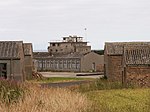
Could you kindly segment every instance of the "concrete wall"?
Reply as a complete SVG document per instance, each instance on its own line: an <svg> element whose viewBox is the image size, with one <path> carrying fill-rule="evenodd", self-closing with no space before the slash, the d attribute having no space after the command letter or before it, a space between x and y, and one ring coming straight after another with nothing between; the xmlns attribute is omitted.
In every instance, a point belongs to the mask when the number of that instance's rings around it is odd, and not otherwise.
<svg viewBox="0 0 150 112"><path fill-rule="evenodd" d="M16 69L17 69L17 66L20 66L18 67L20 70L17 70L21 72L17 72L18 74L17 76L19 80L19 77L20 77L20 79L22 79L22 81L25 81L26 80L26 74L25 75L24 48L23 48L23 43L19 43L19 54L20 54L20 60L18 61L18 59L14 65L16 65L16 68L15 69L17 71ZM19 73L20 73L20 76ZM18 64L18 65L17 65Z"/></svg>
<svg viewBox="0 0 150 112"><path fill-rule="evenodd" d="M78 42L80 43L76 42L72 42L74 43L68 42L63 42L61 43L55 43L55 47L54 45L53 47L51 43L49 47L48 46L48 50L51 54L64 53L68 53L75 52L86 53L91 51L91 46L87 46L87 43Z"/></svg>
<svg viewBox="0 0 150 112"><path fill-rule="evenodd" d="M53 54L60 53L69 53L74 51L74 47L70 44L72 43L65 43L61 42L63 43L59 43L59 47L57 42L55 46L49 46L48 51Z"/></svg>
<svg viewBox="0 0 150 112"><path fill-rule="evenodd" d="M145 86L150 87L150 66L144 66L138 67L140 66L132 67L134 66L130 66L126 68L126 78L125 76L126 80L126 83L129 84L135 84L139 86L144 87Z"/></svg>
<svg viewBox="0 0 150 112"><path fill-rule="evenodd" d="M83 57L81 59L81 71L87 71L85 72L94 71L98 71L99 66L103 66L104 64L104 56L103 55L99 55L93 52L89 53Z"/></svg>
<svg viewBox="0 0 150 112"><path fill-rule="evenodd" d="M19 81L23 81L24 79L23 80L23 75L24 69L22 65L21 60L0 60L0 63L6 63L7 65L7 78L9 79L13 79Z"/></svg>
<svg viewBox="0 0 150 112"><path fill-rule="evenodd" d="M12 65L13 71L12 69L13 73L13 76L15 80L20 81L24 81L25 79L24 73L25 75L24 71L25 73L24 69L24 65L22 61L23 60L13 60L13 64L12 62L13 66Z"/></svg>
<svg viewBox="0 0 150 112"><path fill-rule="evenodd" d="M76 51L76 52L83 53L83 54L86 53L91 52L91 46L77 46L75 47Z"/></svg>
<svg viewBox="0 0 150 112"><path fill-rule="evenodd" d="M25 69L26 79L29 79L27 80L32 79L32 75L33 67L33 61L31 56L30 55L26 56L25 56L24 60L25 58Z"/></svg>
<svg viewBox="0 0 150 112"><path fill-rule="evenodd" d="M108 70L105 72L109 74L107 74L108 79L114 81L118 81L122 82L123 69L122 66L122 56L108 56L108 63L107 67L109 67L105 70Z"/></svg>

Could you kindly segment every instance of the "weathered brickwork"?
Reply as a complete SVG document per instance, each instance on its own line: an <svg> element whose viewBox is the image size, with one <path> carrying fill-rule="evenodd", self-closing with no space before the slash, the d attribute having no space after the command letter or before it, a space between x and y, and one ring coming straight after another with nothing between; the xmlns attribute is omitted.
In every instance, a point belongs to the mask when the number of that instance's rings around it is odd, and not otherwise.
<svg viewBox="0 0 150 112"><path fill-rule="evenodd" d="M108 61L108 79L112 81L122 81L122 56L109 56Z"/></svg>
<svg viewBox="0 0 150 112"><path fill-rule="evenodd" d="M126 76L126 80L127 84L134 84L135 86L135 84L141 87L145 87L146 86L150 87L150 67L148 66L149 67L144 66L146 67L127 67L126 71L127 69Z"/></svg>

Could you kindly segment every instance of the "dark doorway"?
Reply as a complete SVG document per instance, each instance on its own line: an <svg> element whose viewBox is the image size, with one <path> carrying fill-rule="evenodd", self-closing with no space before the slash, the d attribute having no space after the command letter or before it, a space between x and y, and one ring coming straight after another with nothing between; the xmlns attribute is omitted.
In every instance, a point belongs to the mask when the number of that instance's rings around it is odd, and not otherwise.
<svg viewBox="0 0 150 112"><path fill-rule="evenodd" d="M95 63L94 61L92 64L92 70L95 71L96 70Z"/></svg>
<svg viewBox="0 0 150 112"><path fill-rule="evenodd" d="M8 79L7 78L7 64L5 63L0 63L0 78Z"/></svg>

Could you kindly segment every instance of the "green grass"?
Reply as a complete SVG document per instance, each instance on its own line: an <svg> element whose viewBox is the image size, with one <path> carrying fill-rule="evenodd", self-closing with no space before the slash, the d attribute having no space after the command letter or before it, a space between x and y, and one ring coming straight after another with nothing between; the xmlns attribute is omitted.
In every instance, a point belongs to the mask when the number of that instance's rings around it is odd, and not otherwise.
<svg viewBox="0 0 150 112"><path fill-rule="evenodd" d="M50 83L63 82L68 82L75 81L88 80L95 80L91 78L79 78L65 77L52 77L50 78L46 78L34 80L33 82L42 83Z"/></svg>
<svg viewBox="0 0 150 112"><path fill-rule="evenodd" d="M94 103L92 110L89 111L94 112L149 112L150 110L150 89L119 89L115 90L105 90L91 91L86 93L86 94L90 100L92 100Z"/></svg>

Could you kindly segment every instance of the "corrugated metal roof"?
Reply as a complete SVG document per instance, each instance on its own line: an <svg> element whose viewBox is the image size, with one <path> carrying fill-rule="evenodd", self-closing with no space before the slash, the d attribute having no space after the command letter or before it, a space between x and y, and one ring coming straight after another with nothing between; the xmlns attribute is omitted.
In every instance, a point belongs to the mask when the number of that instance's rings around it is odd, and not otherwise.
<svg viewBox="0 0 150 112"><path fill-rule="evenodd" d="M20 50L22 46L22 43L24 42L20 41L0 41L0 59L7 59L16 58L20 58Z"/></svg>
<svg viewBox="0 0 150 112"><path fill-rule="evenodd" d="M139 46L129 46L124 48L124 52L125 64L130 65L149 65L150 63L150 46L146 46L143 45Z"/></svg>
<svg viewBox="0 0 150 112"><path fill-rule="evenodd" d="M105 49L107 54L110 55L122 55L123 54L123 50L125 46L136 46L149 45L150 47L150 42L106 42L105 45Z"/></svg>

